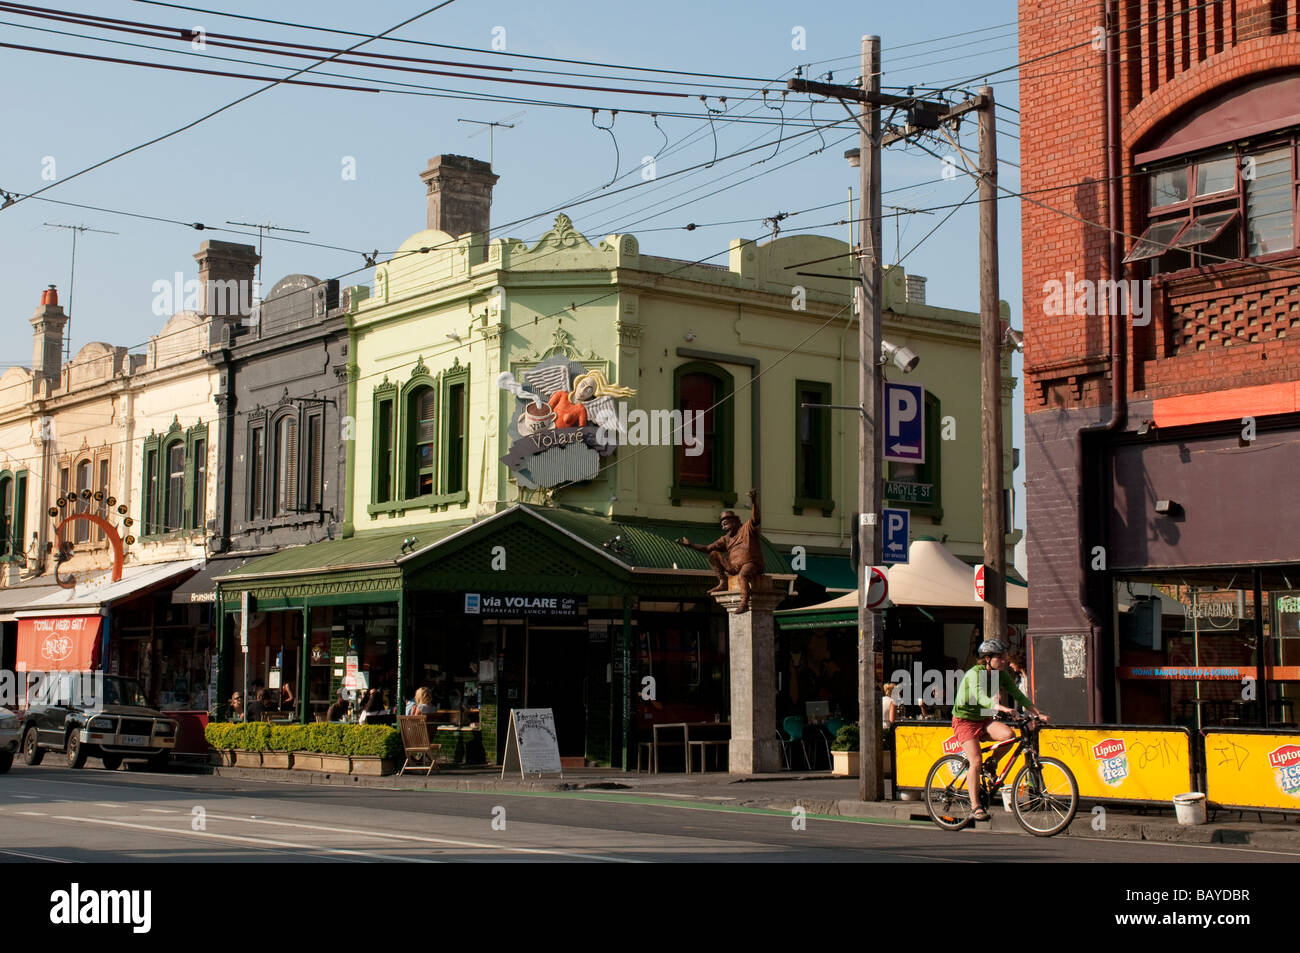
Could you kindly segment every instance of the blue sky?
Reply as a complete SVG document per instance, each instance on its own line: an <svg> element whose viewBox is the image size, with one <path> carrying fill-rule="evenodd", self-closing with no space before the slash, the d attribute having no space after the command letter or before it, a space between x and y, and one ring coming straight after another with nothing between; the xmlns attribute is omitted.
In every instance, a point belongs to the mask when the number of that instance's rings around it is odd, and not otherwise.
<svg viewBox="0 0 1300 953"><path fill-rule="evenodd" d="M599 107L598 124L614 123L611 135L593 127L591 110L280 85L185 132L49 190L47 198L217 226L232 221L267 222L311 232L291 237L351 249L340 251L274 241L264 243L264 287L294 271L359 283L367 277L359 251L390 251L424 225L425 197L418 175L429 157L445 151L488 158L488 138L456 119L494 121L524 113L495 136L493 235L535 239L551 225L553 214L499 227L565 204L578 229L593 238L617 231L637 234L646 253L724 263L729 239L764 235L763 217L800 211L782 224L848 239L847 201L858 175L842 158L857 136L847 125L792 139L810 119L807 96L789 96L784 127L728 122L725 117L780 118L753 93L762 82L622 72L602 67L515 60L487 53L371 43L363 50L450 61L589 73L594 77L501 73L543 81L688 93L685 98L550 88L409 73L384 73L395 80L471 95L513 96ZM945 86L1016 63L1015 3L926 2L924 6L897 4L658 1L650 4L566 0L545 4L515 0L459 0L391 34L402 38L553 57L770 79L768 103L775 107L793 69L845 83L857 77L860 35L882 36L884 87ZM0 48L0 86L6 90L7 133L0 147L0 189L27 194L108 157L186 123L259 87L261 82L159 70ZM194 271L193 254L203 239L257 240L32 200L0 212L0 300L11 348L0 361L27 364L31 354L29 318L45 285L56 283L66 304L71 234L43 223L87 225L119 234L83 233L78 240L71 352L94 339L137 348L166 321L152 312L154 281ZM263 54L181 42L0 13L0 43L272 76L288 75ZM905 270L927 276L929 303L972 310L978 306L977 212L963 207L904 260ZM193 6L374 34L434 5L434 0L390 0L373 4L191 0ZM122 0L74 0L61 10L221 33L343 48L359 39ZM914 209L960 202L973 187L968 178L943 179L941 161L919 148L888 149L882 173L886 204ZM1020 327L1020 235L1017 203L1000 201L1001 291ZM949 212L900 216L897 245L905 253ZM1004 110L998 146L1001 159L1018 163L1018 114ZM640 159L657 153L658 180L613 197L601 193L641 181ZM1015 70L992 75L998 102L1018 106ZM765 142L771 147L668 179L665 174L713 159L719 156ZM167 50L132 48L21 27L105 37ZM833 101L812 107L819 123L848 118ZM329 64L321 70L373 78L376 70ZM1018 188L1018 169L1004 163L999 170L1001 185ZM1015 445L1024 447L1020 390L1015 401ZM895 260L895 225L884 228L886 262ZM1017 526L1023 526L1023 469L1017 473ZM725 114L710 126L700 94ZM378 88L371 82L319 76L320 81ZM661 112L657 127L631 109ZM263 64L204 61L204 54ZM355 179L342 175L348 156L355 162ZM974 151L974 122L961 135Z"/></svg>

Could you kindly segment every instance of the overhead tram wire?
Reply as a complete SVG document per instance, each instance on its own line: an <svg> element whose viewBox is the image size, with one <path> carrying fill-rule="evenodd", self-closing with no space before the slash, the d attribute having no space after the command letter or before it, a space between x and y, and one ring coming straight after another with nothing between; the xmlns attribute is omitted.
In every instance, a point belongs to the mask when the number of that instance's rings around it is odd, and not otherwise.
<svg viewBox="0 0 1300 953"><path fill-rule="evenodd" d="M349 74L313 69L314 75L374 83L381 87L394 86L403 88L369 88L365 91L371 92L426 96L470 102L479 102L586 110L597 108L603 110L611 107L594 107L588 104L562 102L486 93L471 93L450 88L403 82L392 79L370 79ZM197 56L209 60L259 66L272 69L288 69L292 67L233 57L176 51L128 41L97 37L0 20L0 24L36 31L81 38L104 43L144 49L189 58ZM696 120L701 118L699 112L683 112L661 109L640 109L619 107L617 112L637 115ZM777 120L755 119L743 117L720 116L715 118L716 122L772 126L778 125ZM813 128L805 120L788 119L786 125L795 128ZM210 73L214 71L193 70L186 68L185 72ZM246 78L270 80L270 75ZM132 65L132 61L118 61ZM148 66L146 61L137 65ZM217 74L231 76L236 74Z"/></svg>
<svg viewBox="0 0 1300 953"><path fill-rule="evenodd" d="M208 112L197 119L95 163L71 174L57 179L28 196L39 194L67 183L87 173L187 130L260 94L283 84L286 79L291 79L310 70L313 66L306 66L287 77L276 80L233 101ZM412 16L383 32L355 44L353 49L384 36L449 5L456 0L442 0L437 5ZM322 65L335 57L330 57L312 65ZM15 199L15 204L26 199Z"/></svg>
<svg viewBox="0 0 1300 953"><path fill-rule="evenodd" d="M479 54L510 57L632 71L765 83L771 81L767 78L637 66L494 50L394 37L383 37L386 42L455 50ZM222 17L355 37L366 35L358 32L290 21L278 20L153 0L135 0L149 5L172 8Z"/></svg>

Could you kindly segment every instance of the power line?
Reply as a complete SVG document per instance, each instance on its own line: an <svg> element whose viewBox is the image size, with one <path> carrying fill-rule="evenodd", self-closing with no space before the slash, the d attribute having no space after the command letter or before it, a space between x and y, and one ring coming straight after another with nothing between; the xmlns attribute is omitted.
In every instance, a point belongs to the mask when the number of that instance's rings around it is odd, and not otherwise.
<svg viewBox="0 0 1300 953"><path fill-rule="evenodd" d="M64 184L98 168L199 125L203 122L293 78L335 58L337 54L296 71L288 77L273 80L269 84L205 114L197 119L102 160L47 185L28 196L16 199L16 203ZM449 5L456 0L443 0L436 5L403 21L383 32L367 38L351 47L349 51L388 34Z"/></svg>
<svg viewBox="0 0 1300 953"><path fill-rule="evenodd" d="M766 83L771 81L762 77L745 76L634 66L576 59L525 54L393 37L383 37L388 42L455 50L487 55L514 57L542 61L574 64L632 71ZM258 17L153 0L135 0L141 3L242 20L355 37L366 35L357 32L297 22Z"/></svg>

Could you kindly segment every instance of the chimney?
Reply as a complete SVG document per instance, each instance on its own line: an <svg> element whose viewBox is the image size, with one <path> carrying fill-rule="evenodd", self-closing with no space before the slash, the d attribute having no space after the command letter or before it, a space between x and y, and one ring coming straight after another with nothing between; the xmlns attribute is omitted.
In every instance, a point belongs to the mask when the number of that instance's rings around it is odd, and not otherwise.
<svg viewBox="0 0 1300 953"><path fill-rule="evenodd" d="M30 320L34 330L34 349L32 369L33 387L39 389L41 380L47 381L50 389L58 388L60 380L64 330L69 319L59 304L56 287L50 284L41 296L41 302Z"/></svg>
<svg viewBox="0 0 1300 953"><path fill-rule="evenodd" d="M906 277L906 299L908 303L925 305L926 301L926 277L908 274Z"/></svg>
<svg viewBox="0 0 1300 953"><path fill-rule="evenodd" d="M427 189L427 228L441 230L455 237L471 233L482 236L482 247L474 250L471 262L486 261L486 249L489 238L492 189L500 177L492 173L490 164L473 158L455 155L438 155L429 160L427 169L419 174Z"/></svg>
<svg viewBox="0 0 1300 953"><path fill-rule="evenodd" d="M256 269L260 259L255 248L250 245L214 240L203 242L194 257L198 265L198 277L200 288L200 313L210 317L216 316L236 318L246 316L252 309L256 291L255 286Z"/></svg>

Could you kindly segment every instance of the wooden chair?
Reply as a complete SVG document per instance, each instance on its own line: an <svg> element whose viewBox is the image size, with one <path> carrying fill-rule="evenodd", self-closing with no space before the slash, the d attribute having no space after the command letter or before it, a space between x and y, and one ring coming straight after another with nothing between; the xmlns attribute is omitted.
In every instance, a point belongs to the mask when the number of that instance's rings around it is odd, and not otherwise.
<svg viewBox="0 0 1300 953"><path fill-rule="evenodd" d="M401 716L397 719L406 756L404 763L398 774L403 775L408 766L425 767L427 775L437 769L441 745L430 742L427 719L423 715Z"/></svg>

